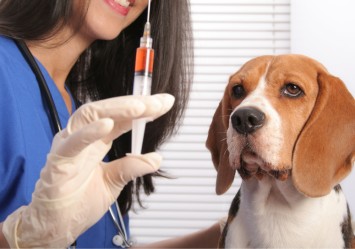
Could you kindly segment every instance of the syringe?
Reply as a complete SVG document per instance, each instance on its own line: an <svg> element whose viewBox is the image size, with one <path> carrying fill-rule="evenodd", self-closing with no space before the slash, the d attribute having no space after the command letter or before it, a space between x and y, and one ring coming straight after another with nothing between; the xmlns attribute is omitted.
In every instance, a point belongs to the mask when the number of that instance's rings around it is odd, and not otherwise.
<svg viewBox="0 0 355 249"><path fill-rule="evenodd" d="M137 49L136 56L135 73L133 91L133 95L151 95L151 88L153 68L154 55L154 51L152 48L152 44L153 40L151 37L151 26L149 21L150 15L150 0L148 0L148 9L147 22L145 25L144 32L143 36L140 41L140 47ZM132 128L132 145L131 147L133 155L140 155L142 150L143 140L145 130L146 122L146 118L141 118L133 121Z"/></svg>

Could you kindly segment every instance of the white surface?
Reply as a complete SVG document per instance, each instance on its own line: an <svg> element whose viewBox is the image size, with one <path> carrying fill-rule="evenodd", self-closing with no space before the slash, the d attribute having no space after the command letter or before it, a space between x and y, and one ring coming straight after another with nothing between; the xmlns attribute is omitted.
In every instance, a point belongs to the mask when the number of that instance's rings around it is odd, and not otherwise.
<svg viewBox="0 0 355 249"><path fill-rule="evenodd" d="M238 175L232 187L226 194L218 197L215 193L216 172L212 163L210 154L205 147L205 143L210 123L227 84L229 76L235 72L247 61L255 57L266 54L290 53L290 25L289 0L191 0L193 24L195 40L195 72L194 83L188 109L185 118L177 136L161 148L164 158L162 169L178 179L156 179L156 193L147 198L145 202L147 209L139 211L138 215L131 212L131 234L137 237L139 244L149 243L193 232L209 226L216 222L227 214L232 200L239 188L241 181Z"/></svg>
<svg viewBox="0 0 355 249"><path fill-rule="evenodd" d="M342 79L345 83L352 94L355 95L354 69L355 69L355 31L354 27L355 21L355 17L354 13L355 7L355 0L291 0L291 52L306 55L315 59L322 63L328 70L332 74ZM353 171L349 177L344 180L341 184L346 196L353 214L355 214L355 172Z"/></svg>

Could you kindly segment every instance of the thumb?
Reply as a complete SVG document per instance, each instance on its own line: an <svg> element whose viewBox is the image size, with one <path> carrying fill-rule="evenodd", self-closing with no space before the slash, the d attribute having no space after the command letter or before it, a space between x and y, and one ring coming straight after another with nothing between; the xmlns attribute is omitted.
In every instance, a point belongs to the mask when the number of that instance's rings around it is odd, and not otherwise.
<svg viewBox="0 0 355 249"><path fill-rule="evenodd" d="M129 182L133 180L138 177L151 173L156 172L160 167L162 160L162 156L155 152L142 155L133 155L128 153L126 157L107 163L101 164L104 172L104 179L114 198L117 198L124 186Z"/></svg>

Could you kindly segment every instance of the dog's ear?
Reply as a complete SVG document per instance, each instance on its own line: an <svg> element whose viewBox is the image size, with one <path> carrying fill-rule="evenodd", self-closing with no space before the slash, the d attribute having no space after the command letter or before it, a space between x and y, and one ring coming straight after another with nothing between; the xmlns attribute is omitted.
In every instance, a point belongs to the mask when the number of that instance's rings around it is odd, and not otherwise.
<svg viewBox="0 0 355 249"><path fill-rule="evenodd" d="M332 188L350 174L355 160L355 101L353 97L349 92L344 84L340 79L323 72L318 74L318 79L319 90L316 102L311 114L302 131L295 145L293 157L293 162L292 177L295 185L298 190L305 195L311 197L320 197L329 194Z"/></svg>
<svg viewBox="0 0 355 249"><path fill-rule="evenodd" d="M211 152L213 164L217 171L216 190L216 194L220 195L224 193L229 189L233 182L235 175L235 170L230 167L229 160L229 153L227 145L226 136L226 132L228 127L228 123L229 117L231 110L229 106L229 99L224 98L220 103L214 115L212 123L211 123L206 144L206 146L209 150Z"/></svg>

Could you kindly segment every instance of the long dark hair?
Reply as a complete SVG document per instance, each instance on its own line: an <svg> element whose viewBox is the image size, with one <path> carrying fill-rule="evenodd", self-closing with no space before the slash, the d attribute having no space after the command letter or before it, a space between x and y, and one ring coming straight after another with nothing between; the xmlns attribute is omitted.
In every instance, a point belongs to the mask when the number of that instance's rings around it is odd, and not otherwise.
<svg viewBox="0 0 355 249"><path fill-rule="evenodd" d="M185 110L192 81L193 69L192 34L190 21L189 0L152 0L151 16L153 47L155 54L152 93L169 93L175 96L175 104L170 112L147 125L143 148L143 153L155 151L165 140L175 134ZM71 89L76 97L83 102L90 100L97 100L132 94L135 58L136 50L139 46L139 40L143 33L147 14L145 10L133 23L120 33L118 37L111 41L98 40L91 44L81 55L69 74L66 83ZM26 1L22 0L0 0L0 34L16 39L43 41L51 38L67 25L73 25L75 31L73 37L83 23L90 0L80 1L81 11L73 13L74 0L53 0L49 1L37 0ZM136 179L125 186L119 198L120 210L126 214L132 206L134 191L141 206L139 195L141 187L147 195L155 191L152 176L163 176L161 172L159 172ZM120 158L130 151L131 143L131 132L122 135L114 141L113 146L109 153L110 161Z"/></svg>

